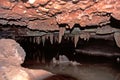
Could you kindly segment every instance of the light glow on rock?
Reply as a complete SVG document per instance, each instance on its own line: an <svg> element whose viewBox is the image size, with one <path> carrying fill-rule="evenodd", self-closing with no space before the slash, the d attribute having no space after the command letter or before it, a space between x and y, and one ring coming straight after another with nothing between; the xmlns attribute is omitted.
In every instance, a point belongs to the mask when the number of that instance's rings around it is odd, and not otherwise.
<svg viewBox="0 0 120 80"><path fill-rule="evenodd" d="M19 72L14 76L13 76L12 80L30 80L29 76L25 71L21 70L19 70Z"/></svg>
<svg viewBox="0 0 120 80"><path fill-rule="evenodd" d="M29 0L30 5L31 4L35 4L33 3L37 0Z"/></svg>

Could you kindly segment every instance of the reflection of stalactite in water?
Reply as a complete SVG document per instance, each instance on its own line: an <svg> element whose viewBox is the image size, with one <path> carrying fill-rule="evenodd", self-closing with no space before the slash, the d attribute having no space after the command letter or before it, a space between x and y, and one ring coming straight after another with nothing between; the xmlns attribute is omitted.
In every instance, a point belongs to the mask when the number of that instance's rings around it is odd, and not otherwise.
<svg viewBox="0 0 120 80"><path fill-rule="evenodd" d="M45 57L44 52L42 56L42 61L41 61L44 65L45 63Z"/></svg>
<svg viewBox="0 0 120 80"><path fill-rule="evenodd" d="M67 55L65 56L69 57L68 54L69 55L71 55L73 51L72 50L71 48L74 48L72 47L70 47L74 45L73 41L72 44L72 45L71 44L71 38L68 39L68 38L62 40L62 42L60 45L58 42L58 37L56 34L55 36L51 35L47 35L47 37L45 34L44 38L42 35L42 37L38 37L37 35L37 37L31 36L28 37L28 36L21 37L18 41L22 47L23 47L25 51L27 56L26 57L25 61L28 62L43 63L43 64L51 62L51 59L52 61L53 57L57 57L58 60L59 54L60 56L62 52L61 51L61 50L66 52L64 53L67 53ZM63 50L61 49L65 48L67 50ZM64 47L62 48L61 44L62 46L63 45ZM70 45L67 44L69 44L70 42ZM66 46L67 45L69 46Z"/></svg>
<svg viewBox="0 0 120 80"><path fill-rule="evenodd" d="M57 63L56 61L59 60L59 55L63 55L67 56L67 58L71 61L72 65L78 65L77 61L78 62L82 63L83 62L106 62L111 62L113 59L119 63L120 63L119 57L116 56L119 55L120 49L117 48L113 42L109 40L99 39L90 38L90 40L88 41L84 41L84 39L80 39L78 35L76 38L74 36L70 36L66 35L62 36L62 39L60 44L59 41L59 36L56 34L48 34L41 36L30 36L16 37L18 36L13 37L23 47L26 53L26 55L25 62L29 64L30 61L33 64L40 63L45 64L49 63L48 64L53 61L53 62ZM96 51L100 51L99 55L100 54L104 55L102 56L98 56L98 52L96 55ZM109 57L108 59L107 55L109 52L111 56L115 56L113 57ZM77 47L75 49L74 43L75 42ZM113 52L116 52L114 55ZM85 52L80 52L83 51ZM78 52L77 50L78 48ZM106 44L103 44L104 43ZM105 51L106 50L108 51ZM110 49L110 52L109 51ZM93 54L90 54L91 53ZM55 59L56 57L56 60Z"/></svg>
<svg viewBox="0 0 120 80"><path fill-rule="evenodd" d="M87 58L88 61L92 60L91 61L93 60L94 62L93 58L96 59L96 57L89 56L80 54L77 52L75 52L74 39L74 37L63 36L62 39L61 43L58 43L58 36L56 35L53 36L53 34L50 39L50 36L47 36L43 38L43 39L42 41L42 37L37 37L39 36L35 37L31 36L27 37L29 36L20 37L19 40L20 45L23 47L26 53L26 57L25 61L28 62L36 62L32 64L39 63L43 63L43 64L51 62L54 56L58 61L59 55L63 55L67 56L70 61L74 61L72 62L75 63L75 61L79 62L84 60L85 62ZM88 46L88 45L85 44L88 44L88 42L87 43L82 39L78 41L78 43L77 48L83 50L85 46L89 47ZM93 43L91 42L95 40L93 39L91 39L90 38L89 42ZM90 44L89 46L91 49L91 47L95 47L91 44L92 46L90 47ZM97 42L98 40L95 39ZM44 42L44 46L43 44ZM88 60L89 58L90 60ZM54 41L51 41L52 40Z"/></svg>

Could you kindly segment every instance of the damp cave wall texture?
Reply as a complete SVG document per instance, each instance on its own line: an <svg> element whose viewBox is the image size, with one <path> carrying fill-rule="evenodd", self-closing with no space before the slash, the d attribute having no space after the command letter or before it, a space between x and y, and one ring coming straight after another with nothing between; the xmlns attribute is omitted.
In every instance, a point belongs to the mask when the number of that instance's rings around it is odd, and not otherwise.
<svg viewBox="0 0 120 80"><path fill-rule="evenodd" d="M59 30L59 24L67 24L67 26L66 27L71 29L74 25L75 24L80 24L81 27L90 26L101 26L110 23L110 18L112 17L118 20L120 20L120 0L0 0L0 24L3 25L7 25L5 24L11 25L22 26L26 26L30 29L41 30L48 30L50 31Z"/></svg>

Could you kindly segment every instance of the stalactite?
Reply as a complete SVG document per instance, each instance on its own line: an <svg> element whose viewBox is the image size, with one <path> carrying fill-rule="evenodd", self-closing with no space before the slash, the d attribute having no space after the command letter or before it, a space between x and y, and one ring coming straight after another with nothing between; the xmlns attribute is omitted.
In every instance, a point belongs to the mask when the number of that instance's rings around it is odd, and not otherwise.
<svg viewBox="0 0 120 80"><path fill-rule="evenodd" d="M74 44L76 48L79 38L79 35L75 35L74 38Z"/></svg>
<svg viewBox="0 0 120 80"><path fill-rule="evenodd" d="M57 43L58 43L59 40L58 36L54 36L54 42Z"/></svg>
<svg viewBox="0 0 120 80"><path fill-rule="evenodd" d="M59 43L61 43L62 37L64 35L66 28L64 27L60 27L59 30Z"/></svg>
<svg viewBox="0 0 120 80"><path fill-rule="evenodd" d="M52 33L48 36L50 36L50 41L52 45L53 43L53 39L54 37Z"/></svg>
<svg viewBox="0 0 120 80"><path fill-rule="evenodd" d="M116 32L115 34L114 32L114 37L117 45L120 49L120 32Z"/></svg>

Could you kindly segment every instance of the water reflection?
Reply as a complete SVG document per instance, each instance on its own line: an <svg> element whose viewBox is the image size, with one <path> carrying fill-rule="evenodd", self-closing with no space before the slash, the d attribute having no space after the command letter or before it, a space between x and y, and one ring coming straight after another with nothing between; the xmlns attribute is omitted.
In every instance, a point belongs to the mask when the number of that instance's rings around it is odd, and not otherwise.
<svg viewBox="0 0 120 80"><path fill-rule="evenodd" d="M70 75L78 79L79 80L120 80L120 68L118 68L118 65L116 66L112 64L83 64L75 66L68 64L63 64L55 65L51 64L47 65L39 65L35 64L37 65L27 65L28 68L37 69L43 69L54 73L55 74L65 74Z"/></svg>
<svg viewBox="0 0 120 80"><path fill-rule="evenodd" d="M61 44L58 44L58 42L53 41L53 44L51 44L50 39L46 39L44 44L43 46L43 42L41 42L38 44L31 41L29 41L29 38L31 37L26 37L27 40L23 39L22 41L18 41L25 50L27 54L25 62L23 65L25 67L35 69L43 69L47 70L56 74L64 74L71 75L79 80L120 80L120 67L119 65L120 63L116 61L117 59L119 62L118 58L116 58L120 56L111 55L113 56L99 56L95 53L95 49L96 51L100 50L102 54L106 54L106 52L110 53L111 54L115 53L115 52L119 54L120 53L120 49L116 47L116 45L112 42L111 42L104 40L95 40L93 39L88 42L80 41L78 42L77 49L88 50L94 51L95 54L94 55L75 52L74 42L69 38L69 40L67 39L63 39ZM61 59L60 61L60 56L64 56ZM76 65L73 64L78 64ZM58 60L58 64L57 62Z"/></svg>

